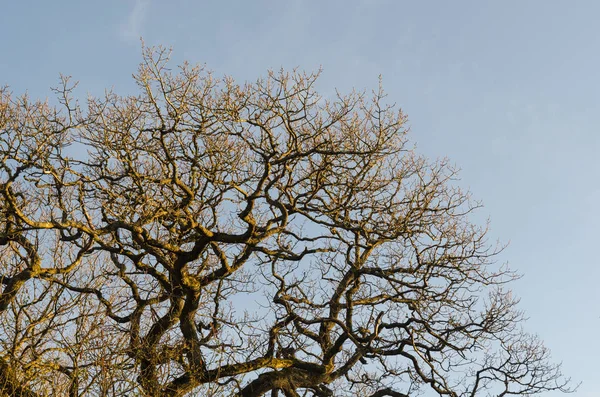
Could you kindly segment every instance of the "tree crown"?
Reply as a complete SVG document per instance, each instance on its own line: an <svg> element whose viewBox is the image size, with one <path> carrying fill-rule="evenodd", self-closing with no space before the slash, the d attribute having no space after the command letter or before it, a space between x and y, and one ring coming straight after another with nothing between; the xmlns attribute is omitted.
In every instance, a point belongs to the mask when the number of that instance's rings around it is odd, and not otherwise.
<svg viewBox="0 0 600 397"><path fill-rule="evenodd" d="M569 391L558 366L551 364L548 351L539 341L521 330L522 315L505 285L516 275L493 261L498 249L486 241L487 228L474 225L469 214L478 207L453 181L457 172L444 160L431 162L416 154L407 140L406 115L387 104L382 90L323 99L314 89L318 74L275 72L254 83L239 85L229 78L218 79L202 68L183 64L175 74L167 68L169 51L144 48L143 61L134 77L139 89L138 95L89 98L86 110L72 99L73 86L65 79L58 93L59 106L12 97L6 88L0 95L0 269L3 288L0 297L0 378L8 395L105 395L128 394L154 396L211 395L264 396L412 396L421 392L452 396L527 395L552 390Z"/></svg>

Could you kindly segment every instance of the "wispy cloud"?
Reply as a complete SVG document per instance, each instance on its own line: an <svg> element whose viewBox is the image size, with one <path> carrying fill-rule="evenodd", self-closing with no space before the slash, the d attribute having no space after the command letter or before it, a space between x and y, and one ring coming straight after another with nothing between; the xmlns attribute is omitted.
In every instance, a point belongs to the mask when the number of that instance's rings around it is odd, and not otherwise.
<svg viewBox="0 0 600 397"><path fill-rule="evenodd" d="M127 42L132 43L138 42L142 35L143 25L150 2L149 0L135 0L134 5L126 20L120 25L119 34L122 39Z"/></svg>

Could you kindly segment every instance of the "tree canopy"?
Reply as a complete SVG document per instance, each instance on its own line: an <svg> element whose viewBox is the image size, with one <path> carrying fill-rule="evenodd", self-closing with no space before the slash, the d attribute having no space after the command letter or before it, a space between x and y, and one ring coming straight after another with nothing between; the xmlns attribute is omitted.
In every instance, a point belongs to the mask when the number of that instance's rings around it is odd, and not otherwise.
<svg viewBox="0 0 600 397"><path fill-rule="evenodd" d="M0 356L0 388L7 396L101 396L124 395L165 396L356 396L367 397L527 395L553 390L568 391L568 383L540 340L522 330L523 316L506 284L517 276L493 259L500 249L486 240L487 225L475 225L470 214L480 205L456 185L456 170L445 160L431 161L417 154L408 140L405 114L387 103L383 90L323 98L313 89L319 74L272 72L254 83L236 84L231 78L217 78L201 67L184 64L175 71L168 69L168 50L143 49L143 60L134 78L139 90L138 95L90 97L85 106L73 99L74 84L63 78L56 106L0 91Z"/></svg>

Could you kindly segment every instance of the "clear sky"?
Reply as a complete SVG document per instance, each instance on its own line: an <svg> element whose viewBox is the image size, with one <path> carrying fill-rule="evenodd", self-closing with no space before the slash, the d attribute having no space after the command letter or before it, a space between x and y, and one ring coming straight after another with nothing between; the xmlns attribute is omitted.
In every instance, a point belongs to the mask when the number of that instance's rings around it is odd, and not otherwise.
<svg viewBox="0 0 600 397"><path fill-rule="evenodd" d="M8 84L16 94L28 91L32 97L47 97L61 72L81 81L80 94L102 94L104 89L112 87L122 95L133 91L131 76L141 59L139 36L149 45L173 46L175 63L185 60L204 63L218 75L229 74L239 80L254 80L271 68L325 69L319 87L322 93L377 88L379 73L391 100L397 102L409 116L413 140L420 152L432 157L448 157L462 169L460 183L486 204L480 215L491 219L492 237L511 244L499 257L525 276L512 286L529 318L526 328L543 338L557 360L564 362L564 372L583 383L575 396L597 397L600 389L600 270L597 252L600 247L600 161L600 117L600 2L594 0L412 1L347 0L343 1L194 1L190 0L20 1L1 0L0 19L0 85Z"/></svg>

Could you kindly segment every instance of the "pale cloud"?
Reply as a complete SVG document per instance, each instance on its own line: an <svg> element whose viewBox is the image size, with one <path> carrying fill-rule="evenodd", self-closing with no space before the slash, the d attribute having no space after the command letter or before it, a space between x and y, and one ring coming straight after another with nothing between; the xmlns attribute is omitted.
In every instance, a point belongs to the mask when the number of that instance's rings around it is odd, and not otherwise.
<svg viewBox="0 0 600 397"><path fill-rule="evenodd" d="M120 25L119 34L124 41L131 43L138 42L142 35L143 25L149 5L149 0L135 0L133 7L126 20Z"/></svg>

